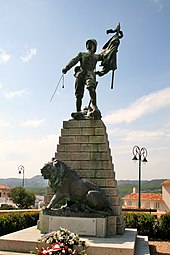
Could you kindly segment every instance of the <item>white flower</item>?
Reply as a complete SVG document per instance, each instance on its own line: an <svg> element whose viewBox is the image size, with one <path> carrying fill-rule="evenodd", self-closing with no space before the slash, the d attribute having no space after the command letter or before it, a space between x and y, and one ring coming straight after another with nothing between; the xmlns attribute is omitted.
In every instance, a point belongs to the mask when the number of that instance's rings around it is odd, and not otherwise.
<svg viewBox="0 0 170 255"><path fill-rule="evenodd" d="M52 247L56 248L60 248L59 244L56 244Z"/></svg>

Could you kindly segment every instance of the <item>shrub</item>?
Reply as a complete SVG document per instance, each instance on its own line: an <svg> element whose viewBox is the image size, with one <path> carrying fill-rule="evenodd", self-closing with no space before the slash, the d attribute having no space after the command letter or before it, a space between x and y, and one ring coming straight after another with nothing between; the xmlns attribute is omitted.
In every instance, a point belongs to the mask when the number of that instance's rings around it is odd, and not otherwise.
<svg viewBox="0 0 170 255"><path fill-rule="evenodd" d="M12 213L0 215L0 236L10 233L27 228L33 226L37 224L37 221L39 217L39 213L27 212L25 213Z"/></svg>
<svg viewBox="0 0 170 255"><path fill-rule="evenodd" d="M161 215L161 217L159 219L159 231L157 235L159 234L161 239L166 240L170 240L170 212L167 213L163 215Z"/></svg>
<svg viewBox="0 0 170 255"><path fill-rule="evenodd" d="M148 214L127 212L123 214L125 215L124 216L125 224L126 228L136 228L138 232L138 234L142 235L146 235L150 238L148 239L163 240L170 240L170 212L168 212L163 215L159 218L158 219L154 216L150 214Z"/></svg>
<svg viewBox="0 0 170 255"><path fill-rule="evenodd" d="M153 231L155 222L155 218L154 216L150 214L134 213L125 213L124 216L126 227L131 228L136 228L139 234L142 235L152 236L153 235Z"/></svg>

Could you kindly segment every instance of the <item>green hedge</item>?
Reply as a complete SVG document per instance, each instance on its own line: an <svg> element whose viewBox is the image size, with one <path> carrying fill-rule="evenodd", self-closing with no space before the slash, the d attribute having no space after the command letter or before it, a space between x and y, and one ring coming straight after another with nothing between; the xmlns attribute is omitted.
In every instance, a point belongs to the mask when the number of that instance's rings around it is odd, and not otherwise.
<svg viewBox="0 0 170 255"><path fill-rule="evenodd" d="M14 213L0 214L0 236L10 233L20 230L36 225L39 218L39 213L37 212L28 212L24 213Z"/></svg>
<svg viewBox="0 0 170 255"><path fill-rule="evenodd" d="M124 217L126 228L136 228L138 232L139 235L146 235L150 238L148 239L163 240L170 240L170 212L167 213L163 215L159 218L158 219L154 216L150 214L126 212L125 214L124 212ZM0 236L17 231L23 229L36 225L39 218L39 212L31 212L21 213L13 212L15 213L0 214Z"/></svg>
<svg viewBox="0 0 170 255"><path fill-rule="evenodd" d="M170 240L170 212L167 213L158 218L150 214L148 214L127 212L123 214L125 215L124 216L125 224L126 228L136 228L138 232L139 235L146 235L150 238L148 239L165 240Z"/></svg>

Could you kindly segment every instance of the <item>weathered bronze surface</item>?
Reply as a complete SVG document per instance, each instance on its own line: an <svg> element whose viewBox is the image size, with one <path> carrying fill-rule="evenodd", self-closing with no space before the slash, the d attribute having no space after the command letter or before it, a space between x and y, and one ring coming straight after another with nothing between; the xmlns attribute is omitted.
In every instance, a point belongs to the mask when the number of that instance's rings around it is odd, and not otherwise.
<svg viewBox="0 0 170 255"><path fill-rule="evenodd" d="M78 63L80 64L74 68L75 82L76 109L78 114L74 113L72 115L73 119L101 119L101 113L98 108L97 103L96 88L98 83L96 80L96 74L102 76L106 74L112 70L112 77L111 88L113 88L114 71L117 69L117 62L116 57L120 40L123 36L123 32L120 29L120 22L114 30L110 29L105 32L108 33L114 33L110 40L104 45L100 54L95 54L97 47L97 41L94 39L90 39L86 41L87 52L79 52L77 56L72 59L62 70L62 73L65 74L74 66ZM88 106L86 114L82 113L82 100L84 95L84 91L85 87L88 89L90 97L90 101ZM102 71L96 71L96 65L98 61L101 61Z"/></svg>
<svg viewBox="0 0 170 255"><path fill-rule="evenodd" d="M58 210L58 213L64 213L73 212L80 213L82 212L87 214L90 213L98 213L104 215L113 215L113 208L106 196L105 193L94 184L88 180L80 178L75 171L72 170L64 163L55 159L44 166L41 170L41 172L45 179L49 179L51 188L54 193L54 195L44 211L54 210ZM66 204L62 206L59 203L65 199Z"/></svg>

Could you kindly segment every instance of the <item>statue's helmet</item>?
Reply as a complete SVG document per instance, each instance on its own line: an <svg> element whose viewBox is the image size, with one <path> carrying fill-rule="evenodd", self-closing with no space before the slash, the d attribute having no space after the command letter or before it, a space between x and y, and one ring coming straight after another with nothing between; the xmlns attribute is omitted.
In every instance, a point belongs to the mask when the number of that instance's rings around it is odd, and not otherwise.
<svg viewBox="0 0 170 255"><path fill-rule="evenodd" d="M94 52L96 52L97 48L97 41L94 39L90 39L86 41L86 48L89 42L92 42L94 44L95 48L94 47Z"/></svg>

